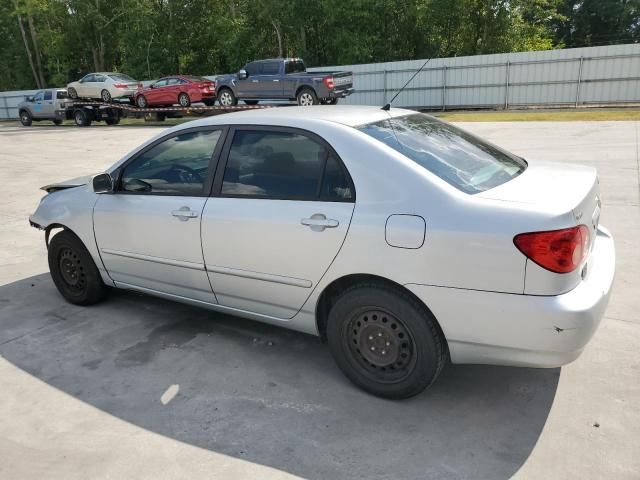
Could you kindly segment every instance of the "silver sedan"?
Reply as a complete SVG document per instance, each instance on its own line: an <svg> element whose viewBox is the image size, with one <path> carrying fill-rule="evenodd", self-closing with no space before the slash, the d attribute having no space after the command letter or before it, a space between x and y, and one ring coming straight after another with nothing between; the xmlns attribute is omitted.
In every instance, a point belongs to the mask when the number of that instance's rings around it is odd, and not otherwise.
<svg viewBox="0 0 640 480"><path fill-rule="evenodd" d="M376 395L397 399L415 395L434 382L447 362L544 367L560 366L577 358L594 333L607 306L614 274L615 254L612 236L599 223L601 200L594 168L524 160L434 117L395 108L317 106L270 109L227 114L183 124L166 131L129 153L105 173L42 187L48 192L29 221L46 232L50 271L59 292L70 302L88 306L104 299L112 287L134 290L321 336L326 341L339 367L354 384Z"/></svg>
<svg viewBox="0 0 640 480"><path fill-rule="evenodd" d="M123 98L133 98L140 85L138 81L124 74L112 72L99 72L85 75L82 79L71 83L67 85L67 91L70 98L75 99L82 98L99 99L105 102L110 102L114 99Z"/></svg>

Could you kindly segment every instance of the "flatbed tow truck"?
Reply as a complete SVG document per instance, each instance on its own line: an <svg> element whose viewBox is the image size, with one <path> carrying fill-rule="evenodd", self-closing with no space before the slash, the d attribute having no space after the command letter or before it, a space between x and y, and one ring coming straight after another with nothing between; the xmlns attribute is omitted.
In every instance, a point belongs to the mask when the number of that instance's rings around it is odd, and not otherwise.
<svg viewBox="0 0 640 480"><path fill-rule="evenodd" d="M146 120L163 121L167 118L178 118L186 116L207 116L245 110L271 108L285 106L285 104L267 105L205 106L173 107L153 107L141 108L129 104L115 102L109 103L92 100L70 100L62 103L60 108L55 111L56 118L63 120L73 120L80 127L90 126L93 121L103 121L109 125L117 125L122 118L145 118Z"/></svg>

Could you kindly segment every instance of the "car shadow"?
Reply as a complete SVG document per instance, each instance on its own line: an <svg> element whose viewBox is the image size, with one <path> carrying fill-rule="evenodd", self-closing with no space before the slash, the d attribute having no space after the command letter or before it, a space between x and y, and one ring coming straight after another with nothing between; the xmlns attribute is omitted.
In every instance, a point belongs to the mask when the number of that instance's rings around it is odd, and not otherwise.
<svg viewBox="0 0 640 480"><path fill-rule="evenodd" d="M47 273L0 286L0 355L17 367L88 404L141 427L196 446L268 466L311 479L370 478L472 478L507 479L529 458L548 416L559 381L560 369L524 369L484 366L447 366L433 388L406 401L386 401L359 391L344 378L331 359L328 349L315 337L130 292L114 291L108 300L98 306L81 308L68 304L58 294ZM171 385L177 385L178 394L165 405L161 398Z"/></svg>

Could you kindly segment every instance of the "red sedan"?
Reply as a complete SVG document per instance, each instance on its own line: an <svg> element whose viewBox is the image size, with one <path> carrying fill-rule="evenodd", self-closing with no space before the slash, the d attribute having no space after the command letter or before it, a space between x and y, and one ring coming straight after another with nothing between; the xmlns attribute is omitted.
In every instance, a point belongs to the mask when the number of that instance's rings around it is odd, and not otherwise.
<svg viewBox="0 0 640 480"><path fill-rule="evenodd" d="M176 103L183 107L187 107L196 102L202 102L206 105L210 106L214 104L215 100L215 82L202 77L183 75L164 77L149 86L145 88L140 88L135 95L135 104L142 109L151 106L170 106Z"/></svg>

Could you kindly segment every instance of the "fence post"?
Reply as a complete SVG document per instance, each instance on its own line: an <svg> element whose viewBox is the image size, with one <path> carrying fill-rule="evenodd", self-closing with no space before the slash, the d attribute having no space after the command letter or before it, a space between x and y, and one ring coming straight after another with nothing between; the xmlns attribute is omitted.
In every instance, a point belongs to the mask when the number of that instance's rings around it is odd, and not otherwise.
<svg viewBox="0 0 640 480"><path fill-rule="evenodd" d="M388 70L385 69L383 72L383 105L387 105L387 91L388 87L387 84L387 80Z"/></svg>
<svg viewBox="0 0 640 480"><path fill-rule="evenodd" d="M576 89L575 108L577 108L579 104L581 91L582 78L583 66L584 58L582 55L579 60L579 66L577 84Z"/></svg>
<svg viewBox="0 0 640 480"><path fill-rule="evenodd" d="M505 65L506 68L505 73L505 90L504 109L506 110L508 109L509 101L509 92L510 70L510 61L508 60Z"/></svg>
<svg viewBox="0 0 640 480"><path fill-rule="evenodd" d="M445 111L446 109L446 93L447 77L446 72L447 74L447 67L446 64L443 68L442 90L442 110Z"/></svg>

